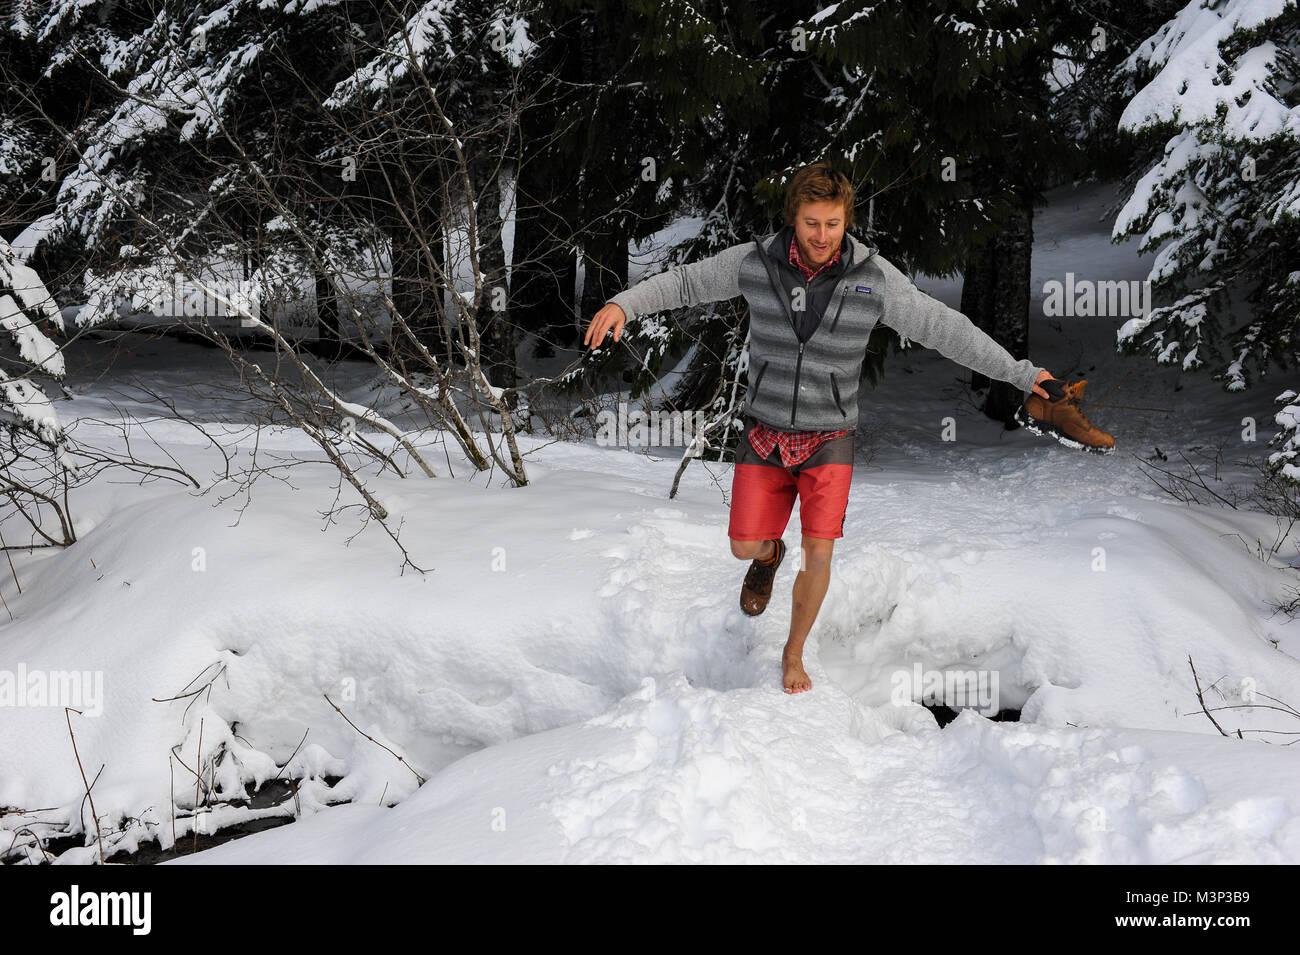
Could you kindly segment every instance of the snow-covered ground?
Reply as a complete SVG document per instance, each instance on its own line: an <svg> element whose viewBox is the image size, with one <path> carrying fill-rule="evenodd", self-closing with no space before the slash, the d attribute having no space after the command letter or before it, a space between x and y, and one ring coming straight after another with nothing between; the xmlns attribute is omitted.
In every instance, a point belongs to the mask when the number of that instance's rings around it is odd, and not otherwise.
<svg viewBox="0 0 1300 955"><path fill-rule="evenodd" d="M227 799L276 775L304 778L294 802L270 809L202 812L200 832L257 816L297 811L299 820L177 861L199 863L292 862L1290 862L1300 862L1300 760L1287 743L1300 720L1262 707L1218 711L1227 739L1201 713L1187 659L1193 658L1211 707L1275 698L1300 707L1298 626L1273 609L1300 585L1294 538L1263 560L1279 530L1266 513L1175 503L1144 472L1158 445L1171 468L1226 441L1222 487L1247 487L1245 456L1263 457L1280 380L1231 396L1205 378L1113 355L1116 318L1035 318L1030 357L1059 376L1088 378L1089 417L1118 438L1113 456L1087 455L982 418L955 364L928 350L890 362L880 388L863 390L859 463L828 592L805 653L813 691L793 696L781 692L779 660L789 621L793 561L782 567L768 612L750 619L736 601L745 566L730 555L726 533L731 465L693 462L675 499L666 498L678 462L669 448L648 454L522 435L531 485L517 490L473 472L436 434L423 437L440 477L369 477L424 576L405 569L389 538L348 510L330 527L316 513L356 499L306 438L263 426L257 454L296 465L260 479L247 497L228 481L201 495L177 484L135 482L111 472L72 498L79 544L12 558L23 593L5 579L0 672L74 670L102 673L101 714L70 717L92 791L107 849L156 840L165 848L191 832L196 762ZM187 387L196 373L229 375L218 352L137 334L111 350L95 342L69 349L71 401L59 405L83 442L109 441L109 423L130 415L137 454L181 465L208 484L226 461L194 425L166 418L137 386L160 390L245 463L254 439L232 394ZM86 821L88 845L63 851L60 862L96 861L94 828L62 706L11 706L0 717L0 808L0 826L20 847ZM1150 261L1108 241L1108 186L1058 189L1036 222L1035 289L1051 278L1143 279ZM971 671L994 696L941 729L915 698L921 677ZM339 383L353 401L374 397L360 364L344 365ZM955 307L958 282L919 281ZM987 719L998 708L1022 709L1020 723ZM1245 416L1258 422L1256 445L1240 440ZM0 528L8 544L25 538L13 519ZM956 419L956 441L940 440L947 416ZM797 507L785 539L798 544Z"/></svg>

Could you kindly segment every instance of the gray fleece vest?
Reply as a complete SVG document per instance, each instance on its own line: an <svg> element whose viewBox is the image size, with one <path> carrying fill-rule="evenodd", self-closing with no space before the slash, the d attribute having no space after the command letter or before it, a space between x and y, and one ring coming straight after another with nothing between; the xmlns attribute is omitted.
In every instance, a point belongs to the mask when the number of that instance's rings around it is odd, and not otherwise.
<svg viewBox="0 0 1300 955"><path fill-rule="evenodd" d="M753 253L740 261L739 286L750 307L750 362L747 410L758 420L777 429L800 431L856 428L858 384L868 340L882 313L878 291L884 277L869 261L873 249L854 249L854 262L837 281L818 323L805 343L798 335L799 306L808 306L798 286L791 296L775 271L788 266L759 251L760 241L765 250L772 236L755 241Z"/></svg>
<svg viewBox="0 0 1300 955"><path fill-rule="evenodd" d="M870 333L878 322L895 329L904 339L917 342L991 378L1007 381L1029 393L1041 369L1026 359L1017 360L963 314L918 290L908 277L870 247L849 235L853 253L851 263L838 279L820 318L805 342L800 340L796 304L768 267L790 267L763 257L755 241L736 244L710 257L663 271L612 297L631 321L644 314L743 295L749 306L750 323L747 412L772 428L790 431L846 430L857 426L859 381ZM775 233L757 239L766 249Z"/></svg>

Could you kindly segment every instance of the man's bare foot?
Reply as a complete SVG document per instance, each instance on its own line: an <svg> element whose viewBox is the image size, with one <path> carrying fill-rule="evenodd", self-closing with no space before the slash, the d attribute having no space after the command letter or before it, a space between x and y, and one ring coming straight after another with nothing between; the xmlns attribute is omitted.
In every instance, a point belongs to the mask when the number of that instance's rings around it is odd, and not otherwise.
<svg viewBox="0 0 1300 955"><path fill-rule="evenodd" d="M800 656L783 653L783 688L786 693L790 694L802 692L811 689L812 683L802 664Z"/></svg>

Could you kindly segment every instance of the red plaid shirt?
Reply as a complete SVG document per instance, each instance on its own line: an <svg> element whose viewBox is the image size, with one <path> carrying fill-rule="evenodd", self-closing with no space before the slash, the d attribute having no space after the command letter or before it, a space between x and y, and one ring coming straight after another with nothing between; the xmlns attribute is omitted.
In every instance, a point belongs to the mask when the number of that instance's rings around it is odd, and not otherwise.
<svg viewBox="0 0 1300 955"><path fill-rule="evenodd" d="M777 431L759 423L748 433L751 444L762 458L766 458L775 446L780 446L782 463L787 467L796 466L809 458L824 441L847 434L848 430L795 432ZM841 254L838 248L826 263L814 270L804 264L799 254L796 240L792 237L789 252L789 261L810 279L835 263Z"/></svg>
<svg viewBox="0 0 1300 955"><path fill-rule="evenodd" d="M840 251L838 247L828 261L815 270L804 264L800 258L796 239L792 237L788 255L790 263L799 269L809 280L822 271L837 262L840 256Z"/></svg>

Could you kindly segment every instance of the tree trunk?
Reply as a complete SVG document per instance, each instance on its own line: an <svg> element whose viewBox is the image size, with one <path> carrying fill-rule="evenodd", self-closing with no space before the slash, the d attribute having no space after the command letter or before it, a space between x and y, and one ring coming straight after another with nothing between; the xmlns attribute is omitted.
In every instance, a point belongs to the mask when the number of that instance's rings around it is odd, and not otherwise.
<svg viewBox="0 0 1300 955"><path fill-rule="evenodd" d="M447 274L449 268L445 249L441 203L436 197L442 195L439 188L431 186L426 194L431 197L417 221L422 230L419 267L423 279L420 307L409 320L416 338L445 366L454 360L448 335L450 327L444 303L445 284L438 276L437 269ZM432 257L433 265L427 260Z"/></svg>
<svg viewBox="0 0 1300 955"><path fill-rule="evenodd" d="M388 179L394 186L393 207L406 210L406 219L395 211L389 213L388 230L391 242L392 287L391 294L394 307L407 324L416 340L440 362L447 364L452 361L449 327L443 304L444 282L438 277L437 270L447 271L442 229L443 215L442 191L431 161L426 156L412 155L397 158L408 167L403 171L394 170ZM397 333L395 324L391 337L394 359L409 372L427 370L428 362L405 334ZM408 190L404 185L409 176L412 184Z"/></svg>
<svg viewBox="0 0 1300 955"><path fill-rule="evenodd" d="M1018 205L1012 217L996 237L969 257L964 279L960 306L962 312L1017 359L1027 357L1032 245L1032 206L1026 190L1018 190ZM1008 423L1024 396L1017 386L971 371L971 387L976 390L990 388L983 407L986 416Z"/></svg>
<svg viewBox="0 0 1300 955"><path fill-rule="evenodd" d="M336 361L343 356L343 345L340 320L341 305L335 292L331 278L325 274L323 270L317 269L315 277L315 295L318 333L317 354L328 360Z"/></svg>
<svg viewBox="0 0 1300 955"><path fill-rule="evenodd" d="M502 199L498 169L500 152L495 147L496 137L474 144L471 160L471 179L476 197L476 230L478 267L484 278L483 296L479 304L477 319L482 352L482 370L493 387L513 389L518 385L515 352L517 338L512 322L506 275L501 212ZM517 407L517 394L512 390L506 394L507 407Z"/></svg>
<svg viewBox="0 0 1300 955"><path fill-rule="evenodd" d="M992 335L995 326L993 290L997 251L995 243L991 241L985 245L975 249L969 255L964 273L960 304L960 310L980 329ZM991 380L981 373L972 371L971 386L973 390L983 390L989 386Z"/></svg>
<svg viewBox="0 0 1300 955"><path fill-rule="evenodd" d="M521 112L519 160L515 191L515 225L510 283L511 314L517 328L535 336L534 357L551 357L556 346L569 347L577 344L579 327L576 312L576 253L572 238L578 197L569 169L573 163L564 157L563 144L556 139L565 106L576 98L567 91L562 98L558 94ZM538 82L557 73L562 80L576 81L581 79L580 43L575 35L559 43L566 29L572 34L570 23L549 25L557 32L557 42L545 44L528 67L537 71Z"/></svg>
<svg viewBox="0 0 1300 955"><path fill-rule="evenodd" d="M615 225L611 215L618 197L628 189L627 177L632 174L621 157L615 140L608 137L597 141L587 157L584 168L584 199L589 209L599 210L599 214L588 214L582 224L582 244L585 273L580 312L580 323L585 324L611 297L626 287L628 274L628 243L626 234ZM603 84L618 71L620 64L615 62L610 42L611 31L596 28L589 39L583 64L587 82Z"/></svg>
<svg viewBox="0 0 1300 955"><path fill-rule="evenodd" d="M517 192L513 264L511 269L510 296L512 313L519 328L536 336L533 354L537 357L548 357L554 354L554 345L569 346L578 340L575 308L577 263L574 249L563 239L571 231L563 218L555 213L552 203L543 201L540 197L550 194L530 175Z"/></svg>
<svg viewBox="0 0 1300 955"><path fill-rule="evenodd" d="M998 251L997 270L993 285L994 306L992 335L1016 360L1028 357L1028 330L1033 232L1033 216L1032 203L1026 191L1019 191L1017 210L1012 220L999 236L997 242ZM985 415L1009 424L1015 411L1024 401L1024 395L1016 385L999 380L993 382L983 408Z"/></svg>
<svg viewBox="0 0 1300 955"><path fill-rule="evenodd" d="M593 221L586 230L584 255L585 275L581 304L581 314L586 321L616 294L628 286L628 244L625 236L609 227Z"/></svg>
<svg viewBox="0 0 1300 955"><path fill-rule="evenodd" d="M392 336L394 358L409 372L424 370L428 363L404 334L397 331L397 317L403 318L419 342L441 360L448 350L435 300L441 293L441 287L429 273L421 238L402 222L391 223L389 232L392 252L392 284L391 297L396 314Z"/></svg>

